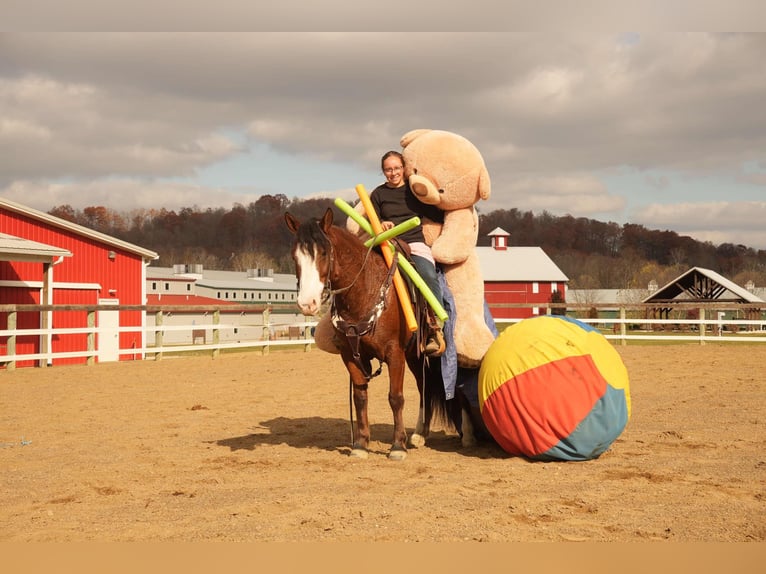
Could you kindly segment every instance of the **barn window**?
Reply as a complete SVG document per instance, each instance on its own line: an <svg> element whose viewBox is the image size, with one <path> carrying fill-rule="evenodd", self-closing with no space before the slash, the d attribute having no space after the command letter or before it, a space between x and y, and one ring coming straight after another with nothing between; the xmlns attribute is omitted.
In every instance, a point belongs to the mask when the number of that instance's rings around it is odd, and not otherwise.
<svg viewBox="0 0 766 574"><path fill-rule="evenodd" d="M156 282L152 282L152 287L150 288L154 291L158 290L157 289L157 284Z"/></svg>
<svg viewBox="0 0 766 574"><path fill-rule="evenodd" d="M539 293L539 283L537 282L533 282L532 285L532 293L536 293L535 294Z"/></svg>
<svg viewBox="0 0 766 574"><path fill-rule="evenodd" d="M164 287L167 292L170 289L169 284L170 283L165 283L165 287Z"/></svg>
<svg viewBox="0 0 766 574"><path fill-rule="evenodd" d="M232 297L234 299L236 299L237 295L237 293L235 292L233 292Z"/></svg>
<svg viewBox="0 0 766 574"><path fill-rule="evenodd" d="M191 291L191 284L187 284L187 291Z"/></svg>

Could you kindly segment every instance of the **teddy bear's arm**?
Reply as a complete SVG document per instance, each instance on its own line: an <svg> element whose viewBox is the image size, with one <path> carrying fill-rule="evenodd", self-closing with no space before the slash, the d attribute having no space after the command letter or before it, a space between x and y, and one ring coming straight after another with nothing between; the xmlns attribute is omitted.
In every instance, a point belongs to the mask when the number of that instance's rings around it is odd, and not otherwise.
<svg viewBox="0 0 766 574"><path fill-rule="evenodd" d="M445 212L443 225L441 233L432 245L432 253L435 260L445 264L455 264L465 261L474 251L478 236L478 216L473 207Z"/></svg>
<svg viewBox="0 0 766 574"><path fill-rule="evenodd" d="M349 216L346 221L346 229L355 235L359 237L363 237L366 239L368 236L360 226L353 218ZM366 219L367 218L364 206L360 200L354 207L354 210L361 215Z"/></svg>

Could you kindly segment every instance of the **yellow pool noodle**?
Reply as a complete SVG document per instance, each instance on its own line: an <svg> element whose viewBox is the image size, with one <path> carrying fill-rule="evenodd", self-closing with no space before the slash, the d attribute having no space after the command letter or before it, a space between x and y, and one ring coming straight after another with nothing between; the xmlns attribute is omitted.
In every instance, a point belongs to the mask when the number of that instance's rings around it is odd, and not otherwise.
<svg viewBox="0 0 766 574"><path fill-rule="evenodd" d="M334 204L342 211L356 222L368 234L374 236L364 244L369 247L371 241L377 245L398 234L419 224L420 222L419 218L414 217L377 236L373 232L371 225L367 220L349 204L340 198L336 198ZM431 307L438 318L442 321L448 320L448 314L441 304L419 274L410 263L403 257L397 258L399 266L407 275L416 287L420 290L427 302ZM390 237L382 238L386 233ZM402 228L402 229L392 234L397 229ZM388 243L389 248L393 249Z"/></svg>

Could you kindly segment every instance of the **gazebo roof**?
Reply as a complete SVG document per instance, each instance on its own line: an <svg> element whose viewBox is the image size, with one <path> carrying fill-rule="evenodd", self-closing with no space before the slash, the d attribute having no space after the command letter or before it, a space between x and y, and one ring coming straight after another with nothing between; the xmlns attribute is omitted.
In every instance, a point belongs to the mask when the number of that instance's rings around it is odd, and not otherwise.
<svg viewBox="0 0 766 574"><path fill-rule="evenodd" d="M661 303L682 302L686 303L707 302L764 303L762 299L714 271L698 267L694 267L648 296L641 302L646 303Z"/></svg>

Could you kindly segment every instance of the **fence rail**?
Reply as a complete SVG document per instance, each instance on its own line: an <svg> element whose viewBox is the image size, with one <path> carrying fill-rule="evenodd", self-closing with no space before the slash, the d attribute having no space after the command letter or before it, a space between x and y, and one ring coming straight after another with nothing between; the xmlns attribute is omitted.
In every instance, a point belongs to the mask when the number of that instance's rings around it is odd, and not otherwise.
<svg viewBox="0 0 766 574"><path fill-rule="evenodd" d="M55 359L84 358L87 365L95 363L99 355L98 337L106 331L97 325L96 314L100 311L143 311L155 324L140 326L122 326L108 329L109 333L143 333L144 346L118 349L115 353L121 358L145 359L149 357L159 360L167 353L210 352L214 358L224 350L252 348L267 354L272 347L301 346L308 352L314 343L312 328L318 323L310 318L285 324L274 324L269 309L262 312L248 304L222 307L202 306L30 305L0 305L0 326L5 322L6 329L0 329L0 365L11 371L19 361L34 361L42 367L52 364ZM554 315L565 314L596 327L609 339L625 346L630 341L696 342L703 346L707 342L737 342L766 343L766 304L703 304L673 303L673 313L659 319L650 316L657 311L658 305L624 305L552 304L545 306L526 304L491 304L490 309L518 308L535 310L537 314ZM17 329L19 313L86 312L85 325L81 327ZM16 345L18 337L39 336L42 342L53 335L87 334L85 348L79 350L52 352L49 345L40 345L41 351L34 353L16 353ZM231 322L221 323L222 313L260 313L260 324L251 328L260 329L260 338L240 337L236 340L222 340L221 335L235 333L243 326ZM185 316L196 313L210 318L210 324L186 323L169 325L163 322L174 312ZM174 333L188 334L191 344L168 342L165 338ZM499 330L522 319L495 318ZM273 335L274 326L282 328L282 338ZM154 345L146 344L153 337ZM195 342L202 337L202 343Z"/></svg>

